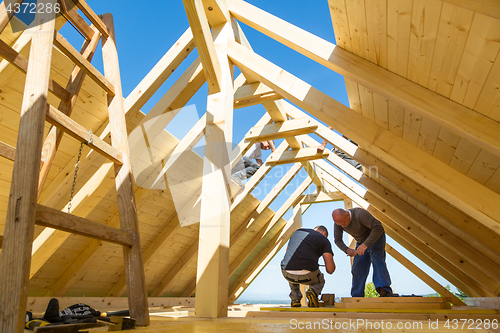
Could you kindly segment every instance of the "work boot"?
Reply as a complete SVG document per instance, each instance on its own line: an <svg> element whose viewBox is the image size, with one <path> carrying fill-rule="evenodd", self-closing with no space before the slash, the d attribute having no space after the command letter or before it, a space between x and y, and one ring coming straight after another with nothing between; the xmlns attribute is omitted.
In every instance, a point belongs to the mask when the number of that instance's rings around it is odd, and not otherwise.
<svg viewBox="0 0 500 333"><path fill-rule="evenodd" d="M376 291L379 293L380 297L399 297L399 294L394 294L396 293L389 292L386 290L382 288L378 288L380 289Z"/></svg>
<svg viewBox="0 0 500 333"><path fill-rule="evenodd" d="M291 307L301 307L301 301L299 300L292 300L291 303Z"/></svg>
<svg viewBox="0 0 500 333"><path fill-rule="evenodd" d="M319 303L318 296L315 291L311 288L309 288L306 293L306 295L308 302L308 306L311 307L319 307Z"/></svg>

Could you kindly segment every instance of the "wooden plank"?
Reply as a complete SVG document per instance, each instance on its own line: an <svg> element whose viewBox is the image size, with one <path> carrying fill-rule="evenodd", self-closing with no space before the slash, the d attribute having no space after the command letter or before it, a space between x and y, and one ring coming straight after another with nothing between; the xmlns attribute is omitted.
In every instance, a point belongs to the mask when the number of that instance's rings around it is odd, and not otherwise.
<svg viewBox="0 0 500 333"><path fill-rule="evenodd" d="M452 101L400 76L406 76L394 70L388 71L383 68L343 50L328 42L290 24L243 1L233 1L230 5L230 11L236 18L310 58L371 90L399 103L404 107L412 110L447 128L496 154L500 156L500 138L494 134L500 132L500 124L486 117L477 116L477 113L470 109ZM407 13L403 10L398 16L404 17ZM407 1L398 0L397 3L407 3ZM398 29L389 29L394 32ZM391 58L389 64L393 62Z"/></svg>
<svg viewBox="0 0 500 333"><path fill-rule="evenodd" d="M86 304L93 308L103 311L113 311L126 309L128 306L128 299L125 297L56 297L59 302L60 308L64 309L69 306L82 303ZM149 308L160 308L178 306L187 306L189 307L194 306L194 298L166 297L151 297L147 299ZM28 297L28 306L27 310L36 313L40 313L46 310L47 305L51 298L49 297Z"/></svg>
<svg viewBox="0 0 500 333"><path fill-rule="evenodd" d="M130 316L136 319L137 325L142 326L149 324L149 318L144 270L139 232L139 224L135 202L134 183L131 167L124 110L120 76L113 18L111 14L106 14L101 17L109 32L109 37L104 41L102 47L104 71L106 76L115 89L116 97L112 99L108 94L109 110L109 120L113 146L123 154L123 166L115 165L115 178L121 229L133 233L134 246L123 248L124 263L127 280Z"/></svg>
<svg viewBox="0 0 500 333"><path fill-rule="evenodd" d="M35 223L39 225L93 238L106 241L125 246L133 246L132 235L130 232L118 229L83 218L79 217L48 207L38 204L36 207L36 216Z"/></svg>
<svg viewBox="0 0 500 333"><path fill-rule="evenodd" d="M500 49L500 42L491 43L490 41L500 39L500 20L489 17L482 14L476 13L472 24L454 84L450 99L470 108L474 107L478 99L482 89L494 63Z"/></svg>
<svg viewBox="0 0 500 333"><path fill-rule="evenodd" d="M351 52L357 55L366 59L369 59L369 54L368 37L366 19L366 8L364 0L359 0L357 1L346 1L345 3L347 15L349 23L349 27L351 42L352 50Z"/></svg>
<svg viewBox="0 0 500 333"><path fill-rule="evenodd" d="M388 65L387 42L388 44L387 31L387 0L378 0L376 1L365 1L366 11L366 24L368 35L367 34L368 42L369 60L374 63L386 69Z"/></svg>
<svg viewBox="0 0 500 333"><path fill-rule="evenodd" d="M306 195L302 204L308 204L319 203L337 201L343 201L346 197L339 191L330 191L326 192L322 192L313 194L310 194Z"/></svg>
<svg viewBox="0 0 500 333"><path fill-rule="evenodd" d="M211 62L218 61L220 68L220 75L218 79L218 89L209 89L210 93L207 100L207 120L205 134L205 148L203 166L204 171L202 189L198 255L197 268L197 284L195 317L226 317L228 302L227 296L228 282L230 221L230 209L231 205L229 189L230 169L230 152L227 148L227 142L232 142L233 97L234 92L233 81L233 64L229 62L227 55L227 44L229 40L234 40L234 34L230 22L213 30L217 37L214 43L215 58L211 57ZM185 6L189 16L196 15L196 11L204 11L198 5L194 6L193 1L184 0ZM199 53L201 52L197 37L196 27L201 19L208 25L202 16L195 25L190 21ZM210 71L206 66L201 55L205 72ZM210 87L213 83L208 78L209 74L205 74ZM190 2L194 11L190 11L188 2ZM202 3L198 0L193 0L197 5Z"/></svg>
<svg viewBox="0 0 500 333"><path fill-rule="evenodd" d="M249 130L245 136L245 139L249 141L256 141L254 142L262 141L273 140L287 137L313 133L317 126L318 125L311 125L310 121L303 119L295 119L276 123L261 126L257 126L253 127Z"/></svg>
<svg viewBox="0 0 500 333"><path fill-rule="evenodd" d="M392 303L396 304L401 303L444 303L451 302L451 296L433 297L417 297L392 297L388 298L384 297L342 297L341 302L346 304L351 303L378 304L382 306L386 303ZM385 247L395 251L390 245Z"/></svg>
<svg viewBox="0 0 500 333"><path fill-rule="evenodd" d="M199 56L203 65L204 72L208 83L209 93L216 93L221 91L221 84L222 76L221 65L219 62L215 49L214 43L203 5L202 0L183 0L184 5L193 34Z"/></svg>
<svg viewBox="0 0 500 333"><path fill-rule="evenodd" d="M443 0L443 2L447 2L457 6L463 7L468 9L472 11L487 15L495 18L500 20L500 7L498 1L492 0L484 0L479 2L472 0Z"/></svg>
<svg viewBox="0 0 500 333"><path fill-rule="evenodd" d="M74 48L66 39L57 32L55 32L54 40L54 44L68 57L98 84L102 88L111 96L115 96L115 91L116 87L110 82L86 59L77 51Z"/></svg>
<svg viewBox="0 0 500 333"><path fill-rule="evenodd" d="M155 287L148 295L155 296L162 296L165 292L179 276L181 272L187 265L191 260L192 257L196 256L198 249L198 240L196 240L182 256L173 264L165 275L161 278L159 283Z"/></svg>
<svg viewBox="0 0 500 333"><path fill-rule="evenodd" d="M281 152L275 152L270 155L266 161L266 164L275 165L285 164L299 162L308 161L325 158L331 153L326 148L323 152L318 152L316 147L312 148L308 148L294 149Z"/></svg>
<svg viewBox="0 0 500 333"><path fill-rule="evenodd" d="M63 132L55 126L53 126L47 135L42 148L42 166L40 171L40 175L38 189L38 194L40 195L49 172L57 150L63 137ZM70 95L67 101L61 101L58 108L61 112L68 116L70 116L78 98L79 93L85 78L85 73L76 64L70 76L70 79L66 87L66 89ZM100 39L100 35L96 29L92 31L95 32L91 40L84 43L81 51L84 58L91 61Z"/></svg>
<svg viewBox="0 0 500 333"><path fill-rule="evenodd" d="M47 121L72 137L94 149L115 163L121 165L123 164L123 154L118 150L101 139L97 136L92 135L80 125L53 106L47 105L46 117Z"/></svg>
<svg viewBox="0 0 500 333"><path fill-rule="evenodd" d="M448 3L444 2L442 8L438 31L429 80L428 88L446 97L450 96L460 63L472 23L474 15L472 11L454 6Z"/></svg>
<svg viewBox="0 0 500 333"><path fill-rule="evenodd" d="M456 296L436 281L417 266L388 244L386 244L385 251L390 255L424 282L433 289L437 292L446 297L450 299L454 306L466 306L466 304ZM421 301L419 296L416 301L409 297L407 298L417 302L426 302L428 298L434 299L434 297L422 297Z"/></svg>
<svg viewBox="0 0 500 333"><path fill-rule="evenodd" d="M358 309L381 309L385 310L389 309L393 310L400 309L425 309L431 311L435 309L451 309L451 305L444 303L420 303L410 302L406 303L400 302L395 303L335 303L335 309L352 309L354 312Z"/></svg>
<svg viewBox="0 0 500 333"><path fill-rule="evenodd" d="M35 216L35 207L37 199L37 186L44 127L44 115L46 108L51 62L53 36L55 24L55 13L40 13L36 14L34 23L38 27L32 38L31 49L21 111L16 151L16 158L14 163L8 207L5 224L4 239L0 261L0 312L0 330L4 332L24 332L27 301L29 270L31 255L31 244L33 239ZM56 0L44 2L53 6Z"/></svg>
<svg viewBox="0 0 500 333"><path fill-rule="evenodd" d="M414 1L412 6L411 25L408 66L408 74L406 78L427 88L429 79L435 46L441 12L442 2L436 1Z"/></svg>
<svg viewBox="0 0 500 333"><path fill-rule="evenodd" d="M3 142L0 142L0 156L1 156L12 161L14 161L16 150L15 148Z"/></svg>
<svg viewBox="0 0 500 333"><path fill-rule="evenodd" d="M191 52L195 47L193 36L190 27L183 34L165 54L127 97L124 102L125 113L135 113L139 111L180 64Z"/></svg>
<svg viewBox="0 0 500 333"><path fill-rule="evenodd" d="M329 7L330 11L331 19L333 23L334 32L336 43L336 45L348 51L352 52L351 40L350 35L349 26L345 2L344 0L328 0Z"/></svg>
<svg viewBox="0 0 500 333"><path fill-rule="evenodd" d="M431 121L426 118L421 118L420 130L418 135L418 139L417 146L424 151L431 155L433 154L436 145L439 132L440 126Z"/></svg>
<svg viewBox="0 0 500 333"><path fill-rule="evenodd" d="M500 84L500 58L497 56L486 81L482 89L477 102L474 108L477 111L497 121L500 121L500 93L497 88Z"/></svg>
<svg viewBox="0 0 500 333"><path fill-rule="evenodd" d="M412 10L412 0L387 0L387 29L388 65L388 70L389 70L403 77L407 77L410 39Z"/></svg>
<svg viewBox="0 0 500 333"><path fill-rule="evenodd" d="M4 41L0 40L0 55L19 70L24 73L26 73L28 65L28 60L18 52L12 48L7 44ZM49 78L49 91L51 92L61 100L66 101L69 99L69 93L61 86L56 82Z"/></svg>
<svg viewBox="0 0 500 333"><path fill-rule="evenodd" d="M387 163L395 166L406 175L422 184L486 225L491 228L499 227L496 217L500 216L500 207L495 203L500 200L500 196L448 166L437 161L421 150L377 125L287 72L266 60L234 43L230 43L229 50L229 57L241 70L249 72L288 99L322 121L333 127ZM293 79L294 83L290 84Z"/></svg>
<svg viewBox="0 0 500 333"><path fill-rule="evenodd" d="M109 29L103 21L101 16L97 16L95 13L85 1L86 0L72 0L78 7L87 18L91 21L93 25L97 27L103 36L104 38L108 38L110 34L109 33L108 29Z"/></svg>

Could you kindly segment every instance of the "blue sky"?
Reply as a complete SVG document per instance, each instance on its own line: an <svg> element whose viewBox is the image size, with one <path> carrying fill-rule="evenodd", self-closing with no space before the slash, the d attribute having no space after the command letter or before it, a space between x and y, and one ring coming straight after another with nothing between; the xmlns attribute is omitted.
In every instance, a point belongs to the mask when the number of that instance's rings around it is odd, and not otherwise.
<svg viewBox="0 0 500 333"><path fill-rule="evenodd" d="M139 2L126 0L88 0L87 2L97 14L111 12L114 18L124 97L127 96L188 27L188 20L181 0L153 1L146 6ZM243 24L242 28L252 46L256 52L344 104L349 106L343 77ZM290 0L247 0L252 4L294 24L331 42L335 41L327 0L309 2ZM239 301L265 299L286 300L289 292L288 285L281 276L279 264L284 254L282 249L242 295ZM425 294L435 292L388 255L388 267L392 278L394 291L403 294ZM348 257L333 245L337 271L332 276L326 276L326 284L324 292L337 294L337 296L348 296L350 289L350 265ZM262 105L234 110L233 142L239 142L250 128L265 112ZM332 232L331 210L342 206L337 203L314 204L303 216L303 226L311 228L319 224L324 224ZM196 49L191 54L143 108L146 114L197 56ZM167 128L178 137L182 137L198 119L191 117L183 116L181 111L174 125ZM445 286L450 283L442 278L388 237L388 243ZM268 175L262 185L252 193L261 200L265 195L263 185L270 189L278 180L276 172L283 172L278 167ZM195 105L199 116L205 112L207 90L206 83L189 103ZM275 212L293 191L306 174L302 170L299 179L292 182L287 189L270 206ZM60 32L78 48L84 40L67 24ZM93 63L102 72L102 56L98 48ZM307 193L312 193L315 187L310 187ZM285 216L287 220L291 215L290 210ZM333 243L333 234L329 240Z"/></svg>

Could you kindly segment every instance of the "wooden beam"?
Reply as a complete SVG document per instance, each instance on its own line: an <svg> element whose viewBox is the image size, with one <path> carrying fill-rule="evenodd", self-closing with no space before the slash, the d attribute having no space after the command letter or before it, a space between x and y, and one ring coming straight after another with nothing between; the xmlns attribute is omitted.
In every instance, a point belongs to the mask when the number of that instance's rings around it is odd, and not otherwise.
<svg viewBox="0 0 500 333"><path fill-rule="evenodd" d="M78 7L87 18L91 21L93 25L97 27L103 36L104 38L108 38L109 36L108 28L102 19L102 16L97 16L95 13L85 1L86 0L72 0Z"/></svg>
<svg viewBox="0 0 500 333"><path fill-rule="evenodd" d="M236 43L230 42L228 54L231 60L243 71L249 72L295 104L307 111L313 116L326 123L358 143L360 147L365 149L388 164L392 165L408 176L437 194L454 205L461 208L473 217L492 228L497 227L500 214L500 194L496 193L442 162L433 157L401 138L331 98L261 57L247 50Z"/></svg>
<svg viewBox="0 0 500 333"><path fill-rule="evenodd" d="M79 217L48 207L38 204L36 207L36 216L35 223L42 226L56 229L79 235L93 238L125 246L132 246L133 244L131 233L83 218Z"/></svg>
<svg viewBox="0 0 500 333"><path fill-rule="evenodd" d="M227 7L226 0L203 0L204 7L206 16L211 27L215 27L221 24L223 24L231 20L229 11Z"/></svg>
<svg viewBox="0 0 500 333"><path fill-rule="evenodd" d="M57 32L55 32L54 40L54 44L69 58L97 83L107 94L111 96L115 96L115 91L116 87L110 82L84 57L62 36Z"/></svg>
<svg viewBox="0 0 500 333"><path fill-rule="evenodd" d="M303 204L307 204L320 203L336 201L343 201L346 197L339 191L331 192L333 191L329 191L327 192L321 192L313 194L306 195Z"/></svg>
<svg viewBox="0 0 500 333"><path fill-rule="evenodd" d="M458 7L462 7L478 13L480 13L500 20L500 5L498 1L494 0L484 0L480 1L468 0L443 0L443 1L451 4Z"/></svg>
<svg viewBox="0 0 500 333"><path fill-rule="evenodd" d="M275 165L285 164L298 162L309 161L326 158L329 154L329 150L325 150L322 152L318 152L316 148L302 148L298 150L294 149L281 152L275 152L270 155L266 160L266 164Z"/></svg>
<svg viewBox="0 0 500 333"><path fill-rule="evenodd" d="M20 53L24 52L28 45L31 41L32 33L30 33L30 29L25 29L17 39L12 48L15 52ZM8 60L4 59L3 58L0 62L0 74L10 63ZM28 50L25 51L28 52Z"/></svg>
<svg viewBox="0 0 500 333"><path fill-rule="evenodd" d="M466 304L456 296L436 281L417 266L388 244L386 242L385 251L390 255L402 265L414 274L425 283L437 292L446 297L449 297L454 306L466 306Z"/></svg>
<svg viewBox="0 0 500 333"><path fill-rule="evenodd" d="M221 92L222 68L217 56L213 39L211 34L210 29L205 12L202 0L183 0L184 5L193 34L199 56L203 65L203 67L208 84L208 89L211 94Z"/></svg>
<svg viewBox="0 0 500 333"><path fill-rule="evenodd" d="M302 119L296 119L260 126L255 126L250 129L245 136L245 139L251 141L263 141L279 139L287 137L312 133L316 130L317 126L316 124L312 124L310 120Z"/></svg>
<svg viewBox="0 0 500 333"><path fill-rule="evenodd" d="M30 55L23 96L16 151L16 157L14 161L10 192L6 217L2 253L0 257L0 319L0 331L5 332L24 332L27 302L31 249L33 239L35 218L35 207L37 200L37 187L40 165L41 150L43 141L44 117L47 101L52 51L53 36L55 25L55 12L36 13L34 24L38 27L33 33ZM53 6L57 0L49 0L43 3Z"/></svg>
<svg viewBox="0 0 500 333"><path fill-rule="evenodd" d="M50 123L74 138L94 149L115 163L121 165L123 164L123 154L118 150L101 139L97 136L92 135L83 127L54 107L47 104L46 119Z"/></svg>
<svg viewBox="0 0 500 333"><path fill-rule="evenodd" d="M227 302L229 254L230 219L230 194L228 190L230 186L230 152L227 148L227 143L232 141L233 97L233 66L227 57L227 41L235 38L231 25L228 23L213 30L217 37L214 44L215 58L211 57L211 62L218 61L221 73L218 80L219 89L209 89L209 95L207 101L207 120L205 134L205 148L203 166L204 171L202 189L198 256L197 267L197 286L195 316L215 318L227 316ZM205 20L202 15L193 25L193 15L200 15L203 9L199 0L184 0L185 5L193 32L199 53L202 54L195 30L201 19L205 25ZM201 55L204 70L208 71ZM207 73L207 82L211 84Z"/></svg>
<svg viewBox="0 0 500 333"><path fill-rule="evenodd" d="M442 216L448 221L473 236L494 251L499 251L493 245L500 241L500 227L493 229L489 229L477 221L451 205L440 197L402 174L389 165L369 154L361 149L338 134L330 130L322 124L318 122L318 128L316 132L319 136L338 147L358 161L366 167L369 166L369 173L373 177L383 176L401 190L422 203L423 205ZM364 184L370 177L358 170L354 170L348 166L347 162L339 159L335 159L339 163L335 163L340 169L347 170L351 170L350 175L361 184ZM287 102L283 102L286 107L286 113L293 118L305 117L308 119L314 119ZM334 155L330 155L331 162ZM316 143L310 143L312 146Z"/></svg>
<svg viewBox="0 0 500 333"><path fill-rule="evenodd" d="M109 32L109 37L102 44L103 61L104 73L114 87L117 98L108 95L108 102L109 120L113 146L123 154L123 165L115 165L115 178L121 229L132 233L134 244L130 247L123 247L124 264L127 280L127 287L129 303L130 317L135 318L138 326L148 325L150 321L148 309L148 305L139 229L139 224L135 199L134 186L127 137L127 131L123 101L115 33L112 14L103 14L102 19Z"/></svg>
<svg viewBox="0 0 500 333"><path fill-rule="evenodd" d="M95 34L95 30L90 27L87 23L80 15L77 10L72 4L69 0L63 0L59 3L61 3L61 10L64 16L84 35L87 40L91 40Z"/></svg>
<svg viewBox="0 0 500 333"><path fill-rule="evenodd" d="M0 250L2 248L3 242L3 237L4 236L0 235Z"/></svg>
<svg viewBox="0 0 500 333"><path fill-rule="evenodd" d="M52 126L47 135L42 148L42 166L40 172L38 190L38 194L40 195L54 159L58 148L63 136L63 132L55 126ZM69 79L66 89L70 95L67 101L61 101L58 108L61 112L68 116L70 116L78 98L79 93L85 78L85 72L75 65ZM84 58L91 61L100 39L100 34L95 28L92 39L89 41L85 41L81 52Z"/></svg>
<svg viewBox="0 0 500 333"><path fill-rule="evenodd" d="M0 40L0 54L3 58L14 66L19 70L24 73L26 73L28 65L28 60L23 56L13 49L7 44L4 41ZM56 82L49 78L49 91L53 93L55 96L64 101L67 101L69 98L69 93L61 86Z"/></svg>
<svg viewBox="0 0 500 333"><path fill-rule="evenodd" d="M437 123L445 128L500 157L500 138L497 134L500 130L500 124L493 120L411 81L389 71L345 50L338 48L333 44L295 26L243 1L238 0L229 2L229 10L234 17L246 24L319 63L354 81L370 90L396 102L407 109L415 112ZM498 13L498 4L495 9ZM351 134L349 138L354 139ZM462 0L471 3L472 1Z"/></svg>
<svg viewBox="0 0 500 333"><path fill-rule="evenodd" d="M263 103L265 101L270 101L275 100L283 98L268 87L261 83L257 82L256 83L246 84L241 86L236 89L234 97L234 108L240 108Z"/></svg>
<svg viewBox="0 0 500 333"><path fill-rule="evenodd" d="M3 142L0 142L0 156L1 156L12 161L14 161L15 157L16 149L13 147Z"/></svg>
<svg viewBox="0 0 500 333"><path fill-rule="evenodd" d="M124 107L127 113L131 112L135 113L139 111L153 95L158 89L168 78L180 64L191 52L195 47L193 36L190 28L188 28L178 40L173 45L128 96L124 102Z"/></svg>

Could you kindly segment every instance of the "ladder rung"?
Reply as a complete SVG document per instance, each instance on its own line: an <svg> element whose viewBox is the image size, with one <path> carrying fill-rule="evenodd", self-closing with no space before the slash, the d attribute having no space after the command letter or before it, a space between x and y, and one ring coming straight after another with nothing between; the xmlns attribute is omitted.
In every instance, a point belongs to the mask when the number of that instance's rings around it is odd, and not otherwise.
<svg viewBox="0 0 500 333"><path fill-rule="evenodd" d="M90 6L83 1L75 0L73 0L73 1L87 18L94 24L103 35L105 38L109 38L109 33L107 27L99 17L90 7Z"/></svg>
<svg viewBox="0 0 500 333"><path fill-rule="evenodd" d="M133 238L131 233L120 229L114 228L104 224L96 222L60 211L43 205L37 204L36 209L36 213L35 224L60 230L72 233L126 246L133 246Z"/></svg>
<svg viewBox="0 0 500 333"><path fill-rule="evenodd" d="M111 96L115 96L115 88L96 68L75 49L65 38L56 31L54 34L54 44L67 56L88 75L101 87Z"/></svg>
<svg viewBox="0 0 500 333"><path fill-rule="evenodd" d="M16 149L13 147L5 143L0 141L0 156L1 156L8 159L12 161L14 161Z"/></svg>
<svg viewBox="0 0 500 333"><path fill-rule="evenodd" d="M79 141L86 144L90 147L119 165L123 165L122 153L101 139L96 135L92 135L92 143L89 143L90 139L90 133L85 128L51 105L47 104L46 120L50 123Z"/></svg>
<svg viewBox="0 0 500 333"><path fill-rule="evenodd" d="M28 66L28 60L23 56L13 49L7 44L4 41L0 40L0 55L10 63L20 70L26 74ZM68 101L70 95L65 88L61 86L56 82L49 78L49 91L50 91L61 100Z"/></svg>

